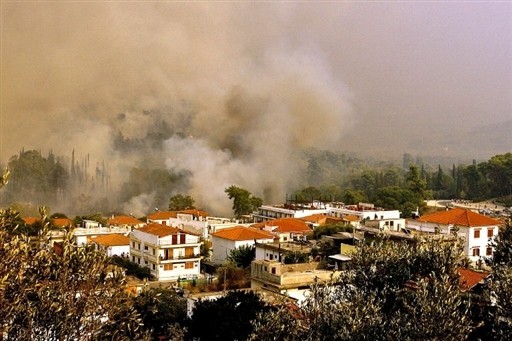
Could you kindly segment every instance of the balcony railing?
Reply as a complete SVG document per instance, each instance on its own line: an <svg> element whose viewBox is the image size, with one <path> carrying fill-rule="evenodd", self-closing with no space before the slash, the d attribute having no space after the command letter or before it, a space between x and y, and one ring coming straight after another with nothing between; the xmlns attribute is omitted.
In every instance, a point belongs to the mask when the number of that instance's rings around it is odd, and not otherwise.
<svg viewBox="0 0 512 341"><path fill-rule="evenodd" d="M168 261L181 260L192 259L196 259L201 258L200 254L193 254L195 255L185 256L168 256L170 257L159 256L159 260L162 261Z"/></svg>

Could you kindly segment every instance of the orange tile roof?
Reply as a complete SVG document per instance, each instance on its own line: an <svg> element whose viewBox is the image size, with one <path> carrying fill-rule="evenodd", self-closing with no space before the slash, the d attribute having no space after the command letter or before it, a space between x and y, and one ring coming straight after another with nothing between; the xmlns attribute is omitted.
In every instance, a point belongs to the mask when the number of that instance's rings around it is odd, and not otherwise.
<svg viewBox="0 0 512 341"><path fill-rule="evenodd" d="M458 270L459 276L460 274L459 280L459 284L462 290L469 290L485 279L491 275L487 272L479 272L464 268L459 268Z"/></svg>
<svg viewBox="0 0 512 341"><path fill-rule="evenodd" d="M107 235L101 235L94 238L90 240L91 242L102 245L103 246L120 246L129 245L130 241L130 238L121 234L111 234Z"/></svg>
<svg viewBox="0 0 512 341"><path fill-rule="evenodd" d="M147 216L148 219L155 220L166 220L170 218L176 218L177 216L177 211L160 211L156 212Z"/></svg>
<svg viewBox="0 0 512 341"><path fill-rule="evenodd" d="M343 220L355 222L353 221L359 221L362 219L359 216L355 215L347 215L343 217Z"/></svg>
<svg viewBox="0 0 512 341"><path fill-rule="evenodd" d="M144 222L131 216L126 216L122 215L124 216L116 216L112 218L108 219L108 224L111 225L119 225L117 226L124 225L135 225L144 224Z"/></svg>
<svg viewBox="0 0 512 341"><path fill-rule="evenodd" d="M195 216L208 217L209 214L207 212L195 209L186 209L188 210L182 210L177 213L190 214Z"/></svg>
<svg viewBox="0 0 512 341"><path fill-rule="evenodd" d="M137 230L140 231L160 237L164 237L170 235L182 232L183 233L187 233L176 228L165 225L154 223L150 223Z"/></svg>
<svg viewBox="0 0 512 341"><path fill-rule="evenodd" d="M418 218L418 221L435 223L444 224L451 224L470 227L475 226L492 226L499 225L502 223L495 219L479 214L467 209L455 208L450 210L444 211L440 211L425 215Z"/></svg>
<svg viewBox="0 0 512 341"><path fill-rule="evenodd" d="M302 220L297 218L283 218L279 219L276 219L256 224L250 226L262 229L269 226L273 226L278 227L274 231L281 233L296 232L311 232L311 228Z"/></svg>
<svg viewBox="0 0 512 341"><path fill-rule="evenodd" d="M298 219L300 219L307 222L314 223L321 223L325 221L328 217L327 215L323 214L315 214L304 217Z"/></svg>
<svg viewBox="0 0 512 341"><path fill-rule="evenodd" d="M37 222L38 221L40 221L40 218L32 217L24 217L26 218L22 218L25 223L29 225L31 225Z"/></svg>
<svg viewBox="0 0 512 341"><path fill-rule="evenodd" d="M73 226L73 221L67 218L55 218L54 220L53 218L53 223L55 226L62 227L69 227Z"/></svg>
<svg viewBox="0 0 512 341"><path fill-rule="evenodd" d="M235 227L223 229L211 235L225 239L236 241L252 240L265 239L272 239L275 237L271 233L254 228L249 227L235 226Z"/></svg>

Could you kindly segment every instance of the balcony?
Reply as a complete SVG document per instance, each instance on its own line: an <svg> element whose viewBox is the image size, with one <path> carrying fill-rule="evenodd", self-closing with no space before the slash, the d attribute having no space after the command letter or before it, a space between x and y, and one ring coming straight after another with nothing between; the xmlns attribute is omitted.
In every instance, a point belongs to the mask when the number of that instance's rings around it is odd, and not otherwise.
<svg viewBox="0 0 512 341"><path fill-rule="evenodd" d="M201 258L200 254L193 254L195 255L185 256L177 256L167 257L159 256L160 263L161 262L171 261L188 260L194 260L199 259Z"/></svg>

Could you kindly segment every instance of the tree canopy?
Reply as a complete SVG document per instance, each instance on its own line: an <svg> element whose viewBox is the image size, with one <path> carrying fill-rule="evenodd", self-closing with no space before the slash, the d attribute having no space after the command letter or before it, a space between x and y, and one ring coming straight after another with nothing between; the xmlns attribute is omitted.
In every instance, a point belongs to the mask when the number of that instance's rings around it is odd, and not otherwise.
<svg viewBox="0 0 512 341"><path fill-rule="evenodd" d="M188 195L176 194L169 199L169 207L168 207L170 211L177 211L189 209L193 209L195 200L190 196Z"/></svg>
<svg viewBox="0 0 512 341"><path fill-rule="evenodd" d="M265 333L271 330L270 335L276 335L282 330L286 330L286 334L280 334L282 340L463 340L473 330L474 326L469 318L469 303L459 288L457 269L460 259L460 245L419 240L411 244L392 242L388 240L378 240L369 246L361 242L352 255L352 265L349 271L343 272L326 285L317 282L311 289L311 293L301 305L291 309L282 308L268 313L256 321L251 340L272 340Z"/></svg>
<svg viewBox="0 0 512 341"><path fill-rule="evenodd" d="M110 265L105 254L93 251L86 247L78 247L72 243L72 236L68 234L60 246L60 253L52 249L46 227L33 242L28 236L14 236L8 233L4 227L13 216L5 216L3 210L0 214L2 218L0 230L0 315L4 336L10 340L43 340L108 339L127 340L144 337L141 320L131 304L131 300L125 290L124 274L117 268ZM48 223L44 209L41 210L43 226L47 227Z"/></svg>
<svg viewBox="0 0 512 341"><path fill-rule="evenodd" d="M230 251L227 259L236 266L242 268L248 268L251 264L255 257L255 247L248 245L243 245Z"/></svg>
<svg viewBox="0 0 512 341"><path fill-rule="evenodd" d="M222 341L246 340L253 331L252 321L257 317L259 313L269 309L268 305L261 299L259 295L251 291L230 291L225 296L212 300L202 300L197 302L193 310L188 330L189 337L201 340Z"/></svg>
<svg viewBox="0 0 512 341"><path fill-rule="evenodd" d="M237 218L240 218L244 215L250 214L259 208L263 203L263 199L254 196L247 190L233 185L225 189L225 193L227 193L229 199L233 199L233 206L232 208L234 213Z"/></svg>

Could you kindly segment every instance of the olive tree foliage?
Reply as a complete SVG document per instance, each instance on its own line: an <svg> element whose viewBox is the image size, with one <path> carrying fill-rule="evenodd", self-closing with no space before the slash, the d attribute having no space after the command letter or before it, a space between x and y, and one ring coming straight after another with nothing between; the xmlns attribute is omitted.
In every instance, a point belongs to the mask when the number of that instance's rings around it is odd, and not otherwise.
<svg viewBox="0 0 512 341"><path fill-rule="evenodd" d="M289 323L290 313L299 320L289 334L284 336L279 340L455 340L463 340L474 328L468 314L469 302L459 289L457 269L460 258L461 245L457 242L438 242L418 239L415 243L397 243L386 240L380 240L370 245L360 244L352 255L352 268L333 277L329 283L315 283L311 288L309 296L296 310L279 310L271 312L269 316L262 316L255 322L255 328L251 338L255 340L271 340L263 334L271 328L277 332Z"/></svg>
<svg viewBox="0 0 512 341"><path fill-rule="evenodd" d="M488 291L490 301L494 303L492 309L490 309L491 315L492 331L496 340L508 340L512 334L512 225L509 219L501 229L491 244L494 248L494 252L492 264L493 268L493 279Z"/></svg>
<svg viewBox="0 0 512 341"><path fill-rule="evenodd" d="M88 340L111 339L119 340L144 339L141 321L124 289L124 274L119 270L111 266L103 253L96 252L84 247L78 247L73 243L71 234L66 235L61 245L61 252L55 252L51 246L45 207L40 209L43 227L38 236L31 238L25 235L15 235L8 233L6 226L10 226L17 217L17 212L0 210L0 318L4 340Z"/></svg>

